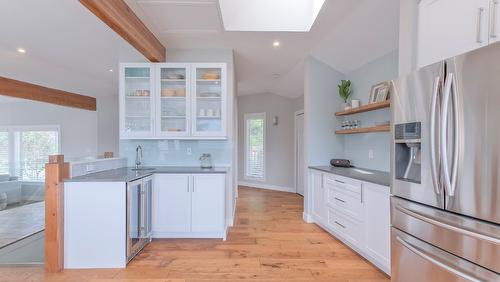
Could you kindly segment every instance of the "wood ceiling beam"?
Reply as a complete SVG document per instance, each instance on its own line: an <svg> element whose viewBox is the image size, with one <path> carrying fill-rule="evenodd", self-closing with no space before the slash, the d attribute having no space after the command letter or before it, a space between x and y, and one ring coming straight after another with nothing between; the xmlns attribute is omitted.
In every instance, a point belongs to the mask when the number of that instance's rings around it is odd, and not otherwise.
<svg viewBox="0 0 500 282"><path fill-rule="evenodd" d="M96 98L73 93L51 88L16 80L3 77L0 77L0 95L37 101L87 110L96 111Z"/></svg>
<svg viewBox="0 0 500 282"><path fill-rule="evenodd" d="M82 4L128 42L151 62L166 62L166 49L148 28L144 24L123 0L79 0Z"/></svg>

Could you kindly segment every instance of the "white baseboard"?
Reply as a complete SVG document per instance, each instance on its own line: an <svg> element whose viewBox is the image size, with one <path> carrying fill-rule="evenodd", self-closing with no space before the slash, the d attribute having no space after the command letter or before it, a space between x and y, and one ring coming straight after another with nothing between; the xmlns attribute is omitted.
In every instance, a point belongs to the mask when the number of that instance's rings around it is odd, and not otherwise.
<svg viewBox="0 0 500 282"><path fill-rule="evenodd" d="M304 212L303 213L303 220L307 223L314 223L314 221L312 217L312 215L311 217L308 213Z"/></svg>
<svg viewBox="0 0 500 282"><path fill-rule="evenodd" d="M257 188L271 190L285 192L296 193L295 188L291 187L280 186L274 185L269 185L264 183L260 183L250 182L239 181L238 184L240 186L244 186Z"/></svg>

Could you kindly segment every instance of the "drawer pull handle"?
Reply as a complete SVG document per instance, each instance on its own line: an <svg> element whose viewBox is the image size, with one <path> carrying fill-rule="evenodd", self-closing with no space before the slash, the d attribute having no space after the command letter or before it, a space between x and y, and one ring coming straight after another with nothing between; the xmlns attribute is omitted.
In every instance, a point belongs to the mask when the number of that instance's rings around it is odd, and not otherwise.
<svg viewBox="0 0 500 282"><path fill-rule="evenodd" d="M334 221L336 224L345 229L346 227L342 224L336 221Z"/></svg>
<svg viewBox="0 0 500 282"><path fill-rule="evenodd" d="M334 197L334 199L343 203L345 203L345 201L336 197Z"/></svg>
<svg viewBox="0 0 500 282"><path fill-rule="evenodd" d="M345 184L345 182L338 180L334 179L336 180L334 181L342 184Z"/></svg>

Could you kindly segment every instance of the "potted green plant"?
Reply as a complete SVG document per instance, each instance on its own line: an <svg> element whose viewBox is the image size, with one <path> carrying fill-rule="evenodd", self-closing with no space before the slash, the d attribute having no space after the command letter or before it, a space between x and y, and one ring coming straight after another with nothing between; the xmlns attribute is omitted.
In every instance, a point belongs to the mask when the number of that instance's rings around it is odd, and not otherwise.
<svg viewBox="0 0 500 282"><path fill-rule="evenodd" d="M339 93L340 96L343 101L343 103L341 105L341 110L344 110L349 107L348 100L352 93L351 86L351 81L349 80L341 80L341 83L338 85Z"/></svg>

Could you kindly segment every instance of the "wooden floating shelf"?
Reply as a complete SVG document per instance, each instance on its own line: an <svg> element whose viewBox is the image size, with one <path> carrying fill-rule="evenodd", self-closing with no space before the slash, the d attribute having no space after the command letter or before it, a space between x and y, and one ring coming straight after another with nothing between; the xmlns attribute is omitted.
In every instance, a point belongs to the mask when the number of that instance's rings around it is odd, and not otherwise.
<svg viewBox="0 0 500 282"><path fill-rule="evenodd" d="M344 134L342 135L349 134L369 133L380 132L389 132L390 130L390 125L378 125L380 126L376 126L364 128L357 128L353 129L339 130L335 131L336 134Z"/></svg>
<svg viewBox="0 0 500 282"><path fill-rule="evenodd" d="M343 116L348 115L365 112L372 111L384 108L386 108L390 107L390 99L386 101L380 102L364 105L357 108L347 110L338 112L335 113L336 116Z"/></svg>

